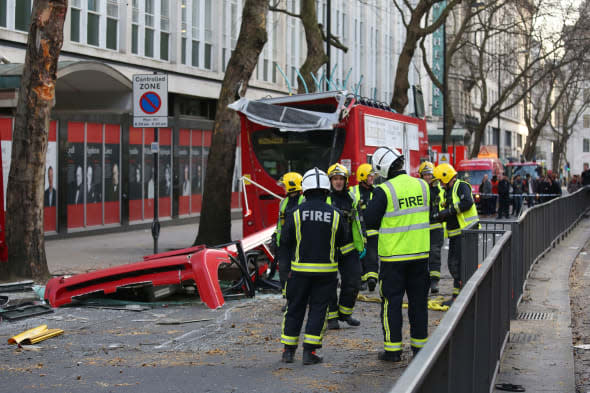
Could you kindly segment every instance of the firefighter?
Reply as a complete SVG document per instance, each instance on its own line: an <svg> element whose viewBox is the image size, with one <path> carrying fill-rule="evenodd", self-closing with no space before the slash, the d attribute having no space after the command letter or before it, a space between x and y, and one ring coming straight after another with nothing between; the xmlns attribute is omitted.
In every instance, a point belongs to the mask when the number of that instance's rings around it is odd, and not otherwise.
<svg viewBox="0 0 590 393"><path fill-rule="evenodd" d="M437 166L433 171L433 175L442 182L445 189L445 204L446 208L435 214L435 219L445 222L449 240L448 266L450 273L453 278L453 289L452 298L443 303L446 305L450 305L458 295L461 287L460 273L462 261L461 248L461 236L462 230L470 228L474 226L478 227L479 219L474 201L472 195L471 185L463 180L458 179L456 170L449 164L444 163Z"/></svg>
<svg viewBox="0 0 590 393"><path fill-rule="evenodd" d="M378 278L378 257L377 253L378 237L378 230L366 230L367 239L366 254L361 260L362 274L361 278L362 282L361 287L365 289L368 287L369 291L374 292ZM367 205L372 198L374 188L373 183L375 175L371 164L365 163L359 166L357 170L356 176L358 184L350 188L350 194L359 209L363 215Z"/></svg>
<svg viewBox="0 0 590 393"><path fill-rule="evenodd" d="M280 239L281 229L284 224L286 216L295 209L298 205L302 203L303 199L301 181L302 183L302 176L296 172L288 172L281 177L280 182L284 187L286 194L286 198L282 199L279 205L279 215L274 235L275 237L276 250L278 250L280 246ZM279 275L283 297L286 297L285 286L290 269L290 263L293 257L289 257L281 261L278 254L276 252L279 269ZM285 306L283 306L282 311L285 311Z"/></svg>
<svg viewBox="0 0 590 393"><path fill-rule="evenodd" d="M321 362L322 358L315 354L315 350L321 348L323 336L326 328L326 316L330 300L337 287L338 249L345 245L344 230L344 219L336 209L325 202L330 190L330 180L322 170L315 168L306 172L302 181L302 187L305 199L292 213L288 214L281 232L281 246L279 250L281 260L292 255L291 271L288 277L286 291L288 303L282 325L281 343L285 344L281 361L292 364L299 339L299 336L306 312L309 307L303 345L303 364L307 365Z"/></svg>
<svg viewBox="0 0 590 393"><path fill-rule="evenodd" d="M444 190L440 185L439 181L433 175L434 166L429 160L421 163L419 170L420 177L426 181L430 186L431 203L430 210L431 214L430 227L430 247L429 262L430 290L431 294L437 294L439 290L438 284L440 279L441 259L441 251L444 240L444 230L441 222L433 219L432 215L439 211L444 209L444 205L445 199Z"/></svg>
<svg viewBox="0 0 590 393"><path fill-rule="evenodd" d="M345 223L346 231L345 235L346 243L340 250L341 258L339 266L340 278L340 298L338 299L336 290L331 301L328 316L328 329L339 329L339 320L345 322L351 326L360 326L360 321L352 317L352 313L361 284L361 271L360 254L365 252L365 241L360 216L355 202L348 192L347 187L349 172L343 165L336 163L329 168L327 173L330 179L331 193L326 202L338 209Z"/></svg>
<svg viewBox="0 0 590 393"><path fill-rule="evenodd" d="M381 147L375 151L372 161L374 170L386 180L375 189L372 199L365 212L367 228L379 229L378 252L380 261L379 284L381 299L381 315L384 338L384 350L377 355L379 360L396 362L401 360L402 346L402 302L405 292L408 298L408 314L410 323L411 347L414 355L426 344L428 335L427 331L428 319L427 303L429 278L428 273L428 261L430 245L429 215L430 195L428 184L424 180L411 177L402 169L404 165L404 156L396 149Z"/></svg>

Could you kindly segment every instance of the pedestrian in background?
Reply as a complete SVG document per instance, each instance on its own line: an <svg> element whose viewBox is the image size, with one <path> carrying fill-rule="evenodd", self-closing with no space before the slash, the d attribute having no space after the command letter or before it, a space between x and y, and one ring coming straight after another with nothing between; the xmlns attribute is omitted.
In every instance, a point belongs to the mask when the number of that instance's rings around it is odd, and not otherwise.
<svg viewBox="0 0 590 393"><path fill-rule="evenodd" d="M493 215L495 214L498 208L498 185L499 181L498 176L494 175L491 180L492 186L492 194L494 194L492 198L492 202L489 204L491 205L490 214Z"/></svg>
<svg viewBox="0 0 590 393"><path fill-rule="evenodd" d="M526 175L524 186L525 192L527 195L527 205L529 208L533 206L535 202L536 186L536 180L532 179L530 174L528 172Z"/></svg>
<svg viewBox="0 0 590 393"><path fill-rule="evenodd" d="M522 200L524 189L524 183L520 175L516 175L514 180L512 184L513 194L513 214L515 217L519 217L522 207Z"/></svg>
<svg viewBox="0 0 590 393"><path fill-rule="evenodd" d="M583 166L584 169L581 175L581 180L582 186L590 185L590 170L589 165L588 163L584 163Z"/></svg>
<svg viewBox="0 0 590 393"><path fill-rule="evenodd" d="M498 214L497 219L505 218L508 219L509 217L510 193L510 183L506 175L502 175L502 179L498 183L498 189L499 201Z"/></svg>
<svg viewBox="0 0 590 393"><path fill-rule="evenodd" d="M492 208L492 204L494 204L494 197L490 194L492 194L492 184L488 178L488 174L484 174L482 182L479 189L480 194L483 194L482 199L482 214L487 215L494 214L495 210Z"/></svg>
<svg viewBox="0 0 590 393"><path fill-rule="evenodd" d="M578 190L581 186L578 176L579 175L574 175L568 184L567 189L568 193L573 193Z"/></svg>

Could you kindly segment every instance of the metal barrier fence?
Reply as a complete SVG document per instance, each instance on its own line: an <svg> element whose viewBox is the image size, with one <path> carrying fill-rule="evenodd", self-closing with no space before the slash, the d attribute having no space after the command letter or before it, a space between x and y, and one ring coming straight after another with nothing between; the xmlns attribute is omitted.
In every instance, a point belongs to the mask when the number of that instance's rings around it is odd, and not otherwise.
<svg viewBox="0 0 590 393"><path fill-rule="evenodd" d="M572 194L535 206L524 212L518 220L482 221L482 229L465 231L462 241L462 254L465 262L461 274L465 279L463 288L453 305L445 315L425 346L412 361L390 392L395 393L414 393L439 392L466 393L489 392L498 370L502 353L509 336L510 320L515 317L531 267L537 261L569 233L590 207L590 187L585 187Z"/></svg>

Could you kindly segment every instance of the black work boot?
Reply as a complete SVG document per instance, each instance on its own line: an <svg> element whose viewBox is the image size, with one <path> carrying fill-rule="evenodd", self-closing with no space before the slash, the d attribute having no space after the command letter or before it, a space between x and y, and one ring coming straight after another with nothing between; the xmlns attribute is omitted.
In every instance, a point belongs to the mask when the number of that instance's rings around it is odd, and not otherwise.
<svg viewBox="0 0 590 393"><path fill-rule="evenodd" d="M361 322L350 315L340 315L339 318L339 320L345 322L350 326L360 326Z"/></svg>
<svg viewBox="0 0 590 393"><path fill-rule="evenodd" d="M282 354L282 359L280 360L284 363L293 363L294 361L294 357L296 349L296 348L285 347Z"/></svg>
<svg viewBox="0 0 590 393"><path fill-rule="evenodd" d="M422 348L412 347L411 348L413 353L413 357L416 357L418 353L421 349Z"/></svg>
<svg viewBox="0 0 590 393"><path fill-rule="evenodd" d="M453 295L452 298L449 299L443 302L442 303L443 306L447 306L451 307L454 301L457 296L458 295Z"/></svg>
<svg viewBox="0 0 590 393"><path fill-rule="evenodd" d="M401 351L382 351L378 353L378 359L383 361L396 362L402 361L401 360Z"/></svg>
<svg viewBox="0 0 590 393"><path fill-rule="evenodd" d="M316 355L315 350L308 349L304 349L303 356L303 364L306 365L310 365L314 364L321 363L323 359L320 356Z"/></svg>
<svg viewBox="0 0 590 393"><path fill-rule="evenodd" d="M430 283L430 290L431 294L435 294L439 293L439 289L438 285L439 281L438 279L432 279Z"/></svg>
<svg viewBox="0 0 590 393"><path fill-rule="evenodd" d="M369 278L368 281L368 288L370 292L373 292L375 289L377 284L377 280L374 278Z"/></svg>
<svg viewBox="0 0 590 393"><path fill-rule="evenodd" d="M338 319L334 318L328 320L328 329L331 330L335 330L339 329L339 324Z"/></svg>

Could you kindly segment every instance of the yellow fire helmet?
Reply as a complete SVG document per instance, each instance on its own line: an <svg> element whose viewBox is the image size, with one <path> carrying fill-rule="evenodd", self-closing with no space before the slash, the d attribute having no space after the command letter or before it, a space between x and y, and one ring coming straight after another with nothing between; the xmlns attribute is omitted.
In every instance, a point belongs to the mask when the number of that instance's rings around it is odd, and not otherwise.
<svg viewBox="0 0 590 393"><path fill-rule="evenodd" d="M372 165L367 163L364 163L359 166L357 170L356 177L358 182L366 181L369 175L373 175L375 174L373 170Z"/></svg>
<svg viewBox="0 0 590 393"><path fill-rule="evenodd" d="M329 167L327 173L328 177L331 178L334 176L339 175L345 177L347 180L349 176L349 173L346 167L338 163L336 163Z"/></svg>
<svg viewBox="0 0 590 393"><path fill-rule="evenodd" d="M302 175L296 172L288 172L282 176L280 181L284 186L287 193L295 192L302 190Z"/></svg>
<svg viewBox="0 0 590 393"><path fill-rule="evenodd" d="M418 172L419 172L420 176L421 176L424 174L433 174L434 168L435 168L432 162L428 161L425 161L420 164Z"/></svg>
<svg viewBox="0 0 590 393"><path fill-rule="evenodd" d="M447 184L454 178L457 174L456 170L449 164L446 163L438 165L436 168L434 168L433 174L435 178L439 179L442 183Z"/></svg>

